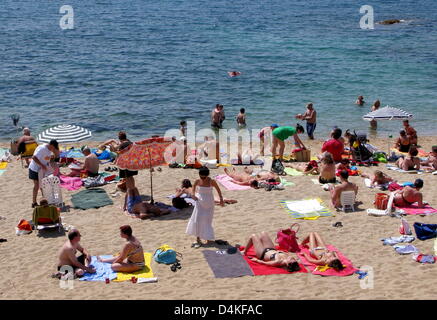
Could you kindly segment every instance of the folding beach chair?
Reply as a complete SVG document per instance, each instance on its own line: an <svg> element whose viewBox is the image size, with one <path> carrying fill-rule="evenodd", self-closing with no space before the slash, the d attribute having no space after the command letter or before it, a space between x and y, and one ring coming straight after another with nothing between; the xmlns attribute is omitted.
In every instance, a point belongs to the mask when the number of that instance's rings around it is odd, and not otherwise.
<svg viewBox="0 0 437 320"><path fill-rule="evenodd" d="M379 216L392 215L392 212L395 193L393 192L391 192L389 198L387 206L387 209L383 210L377 209L367 209L367 211L368 215Z"/></svg>
<svg viewBox="0 0 437 320"><path fill-rule="evenodd" d="M50 175L41 179L41 187L44 198L46 198L49 204L50 204L62 207L63 206L63 202L61 189L60 184L60 179L56 176Z"/></svg>
<svg viewBox="0 0 437 320"><path fill-rule="evenodd" d="M349 209L352 211L355 211L355 207L354 209L355 203L355 192L353 191L342 191L340 197L340 201L342 208L343 212L347 212L345 211Z"/></svg>
<svg viewBox="0 0 437 320"><path fill-rule="evenodd" d="M33 212L32 219L36 230L40 231L41 230L58 228L58 232L63 232L63 228L60 214L57 207L50 205L46 205L44 206L39 206L35 207Z"/></svg>

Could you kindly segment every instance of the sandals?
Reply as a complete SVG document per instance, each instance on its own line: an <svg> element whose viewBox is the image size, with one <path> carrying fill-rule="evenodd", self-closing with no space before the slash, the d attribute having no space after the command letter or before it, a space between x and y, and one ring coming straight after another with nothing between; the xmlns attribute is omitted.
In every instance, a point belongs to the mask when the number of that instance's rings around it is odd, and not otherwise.
<svg viewBox="0 0 437 320"><path fill-rule="evenodd" d="M337 222L333 224L333 227L343 227L342 222Z"/></svg>
<svg viewBox="0 0 437 320"><path fill-rule="evenodd" d="M175 272L178 270L176 269L181 269L182 267L179 261L178 261L175 263L170 267L171 271Z"/></svg>
<svg viewBox="0 0 437 320"><path fill-rule="evenodd" d="M118 171L118 168L116 167L106 167L104 170L108 172L113 172Z"/></svg>
<svg viewBox="0 0 437 320"><path fill-rule="evenodd" d="M196 242L192 244L191 247L197 249L201 247L203 245L200 243Z"/></svg>

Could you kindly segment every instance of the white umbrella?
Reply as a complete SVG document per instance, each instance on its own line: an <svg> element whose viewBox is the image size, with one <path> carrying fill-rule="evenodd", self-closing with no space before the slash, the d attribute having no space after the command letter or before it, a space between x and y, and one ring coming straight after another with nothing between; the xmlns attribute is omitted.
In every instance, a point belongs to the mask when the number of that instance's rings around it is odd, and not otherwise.
<svg viewBox="0 0 437 320"><path fill-rule="evenodd" d="M373 111L363 116L363 120L371 121L372 120L400 120L409 119L413 117L413 115L402 110L397 108L386 106L386 107Z"/></svg>
<svg viewBox="0 0 437 320"><path fill-rule="evenodd" d="M47 129L38 135L38 140L42 142L48 142L53 139L58 141L58 143L64 143L75 142L83 140L91 137L91 131L82 127L73 125L60 125Z"/></svg>

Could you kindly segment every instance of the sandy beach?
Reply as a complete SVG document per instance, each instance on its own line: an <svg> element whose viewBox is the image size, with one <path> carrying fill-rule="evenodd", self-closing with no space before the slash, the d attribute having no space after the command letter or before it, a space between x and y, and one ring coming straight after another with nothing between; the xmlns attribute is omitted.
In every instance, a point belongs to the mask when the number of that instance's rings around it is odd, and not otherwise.
<svg viewBox="0 0 437 320"><path fill-rule="evenodd" d="M28 170L23 168L19 161L13 160L0 178L0 216L7 218L0 220L0 238L6 238L7 242L0 243L0 299L87 299L118 300L191 299L198 300L209 299L250 300L333 299L347 300L364 299L435 299L436 265L414 262L409 255L400 255L389 246L382 245L381 238L399 236L399 218L368 216L365 210L374 207L373 202L377 190L366 188L361 177L351 177L350 181L357 183L359 187L358 201L362 202L357 211L345 213L336 211L330 205L329 193L311 181L313 176L286 177L296 184L283 190L267 192L263 189L242 191L228 191L221 187L225 198L236 199L238 203L222 207L216 206L213 224L217 238L244 245L251 233L265 231L274 239L278 229L285 228L296 222L300 224L299 238L303 239L310 231L317 231L330 244L335 246L359 268L366 266L373 268L373 289L362 289L357 275L342 277L325 277L304 273L219 279L215 278L202 253L203 248L190 248L194 237L186 236L185 231L191 211L187 209L181 212L145 221L128 217L121 211L124 195L113 197L114 205L98 209L80 210L72 209L61 214L65 223L77 227L82 233L82 245L94 255L112 254L118 252L125 241L119 237L119 226L127 224L132 226L134 234L142 243L145 250L152 253L161 245L168 244L183 254L182 269L172 273L169 266L152 262L152 269L159 282L145 284L92 282L74 281L74 290L61 289L58 281L50 278L56 267L58 250L66 240L66 236L60 236L55 232L39 237L35 231L28 235L15 236L15 228L20 219L30 220L32 216L31 202L32 184L28 177ZM323 217L313 221L292 219L280 205L280 200L298 200L312 197L321 199L335 212L335 217ZM173 194L183 178L189 178L193 183L198 177L197 170L162 167L162 171L154 171L154 200L171 204L167 196ZM428 173L418 175L388 171L383 163L376 167L359 167L363 172L371 173L378 168L400 182L412 182L419 177L424 180L423 196L432 207L437 207L436 176ZM140 194L150 195L150 173L145 169L135 177ZM422 253L433 254L434 240L421 241L417 239L413 243ZM437 223L437 215L431 216L405 216L411 226L416 222ZM419 137L419 143L427 153L437 142L437 137ZM319 154L322 141L309 141L303 137L304 142L312 151L312 156ZM388 143L386 139L377 139L370 142L386 152ZM78 192L62 189L65 205L71 205L71 195ZM115 184L109 184L103 187L109 195L115 190ZM223 167L211 170L211 176L223 173ZM343 223L343 228L336 228L331 225L339 220Z"/></svg>

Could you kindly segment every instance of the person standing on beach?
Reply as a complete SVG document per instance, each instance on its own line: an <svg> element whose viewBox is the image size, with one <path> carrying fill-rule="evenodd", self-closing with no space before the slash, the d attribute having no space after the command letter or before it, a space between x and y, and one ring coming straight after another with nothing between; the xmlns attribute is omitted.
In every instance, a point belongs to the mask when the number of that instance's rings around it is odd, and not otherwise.
<svg viewBox="0 0 437 320"><path fill-rule="evenodd" d="M313 134L315 130L316 126L316 114L317 114L314 108L312 103L308 103L306 112L302 115L298 114L297 116L296 114L296 118L302 120L306 120L307 122L306 126L307 132L309 139L314 140L314 136Z"/></svg>
<svg viewBox="0 0 437 320"><path fill-rule="evenodd" d="M238 128L242 128L246 127L246 123L245 108L241 108L239 113L236 117L236 121L237 121Z"/></svg>
<svg viewBox="0 0 437 320"><path fill-rule="evenodd" d="M376 100L372 106L371 109L372 112L378 110L380 107L380 100ZM377 129L377 121L373 119L370 121L370 125L372 129Z"/></svg>
<svg viewBox="0 0 437 320"><path fill-rule="evenodd" d="M414 128L409 125L409 120L403 120L403 123L407 137L408 137L411 144L412 145L416 145L417 147L418 141L417 132Z"/></svg>
<svg viewBox="0 0 437 320"><path fill-rule="evenodd" d="M219 195L220 201L220 205L224 207L224 200L220 189L216 181L209 178L209 168L203 167L199 169L199 177L201 178L196 180L193 186L192 199L196 201L194 209L186 229L186 233L190 235L196 236L196 242L192 244L192 247L199 248L203 244L201 239L205 240L209 243L213 242L215 238L214 231L212 224L214 212L215 201L213 192L213 188L215 188Z"/></svg>
<svg viewBox="0 0 437 320"><path fill-rule="evenodd" d="M296 127L286 126L279 127L273 130L272 134L273 138L273 142L271 151L274 159L278 155L276 152L277 147L279 144L279 159L283 161L283 156L285 148L285 140L292 135L298 148L306 149L306 148L298 136L299 133L304 133L304 129L301 125L297 124Z"/></svg>
<svg viewBox="0 0 437 320"><path fill-rule="evenodd" d="M57 140L51 140L48 144L44 144L37 147L34 153L31 161L29 167L29 179L33 180L34 184L32 200L32 209L37 205L37 199L38 191L40 187L39 180L39 174L41 171L42 177L49 169L49 165L51 158L52 152L56 155L59 151L59 146Z"/></svg>
<svg viewBox="0 0 437 320"><path fill-rule="evenodd" d="M268 127L266 127L262 128L258 134L258 136L260 139L260 155L264 157L265 141L266 138L271 139L271 134L274 129L279 127L279 125L277 124L272 124Z"/></svg>

